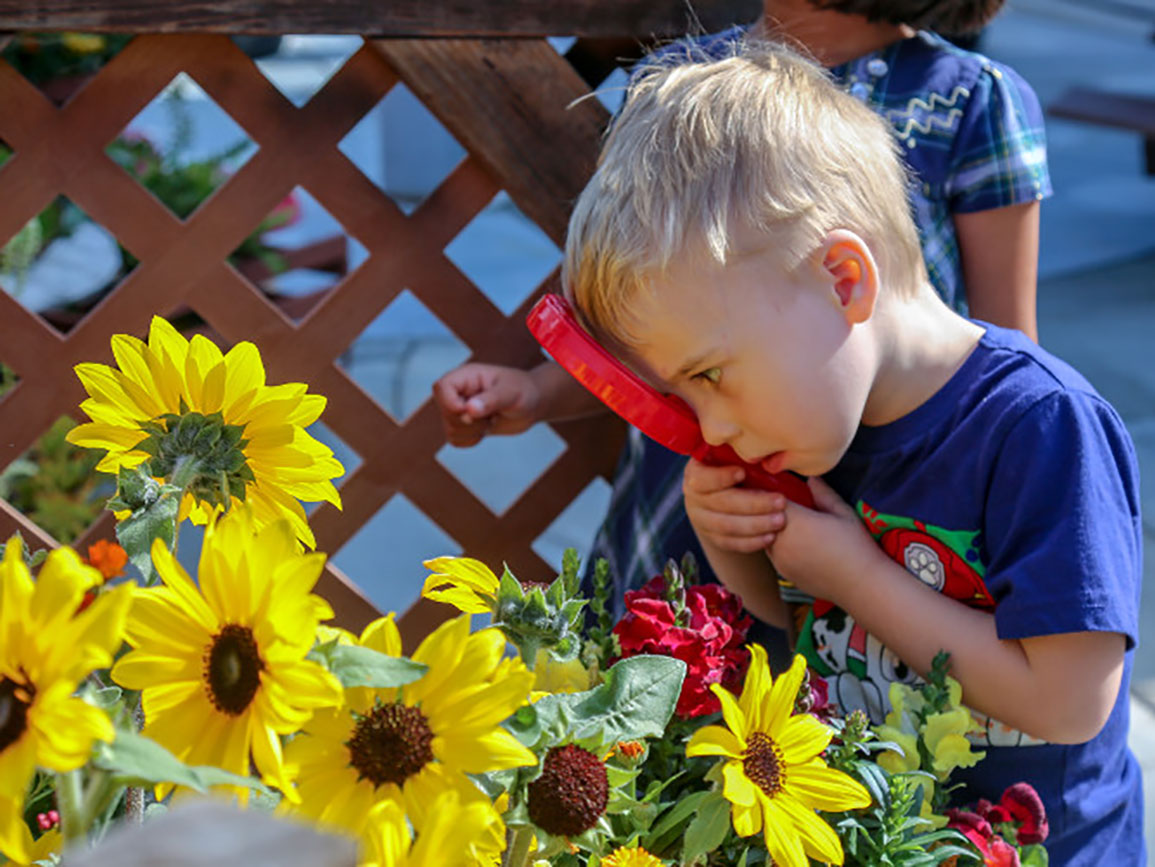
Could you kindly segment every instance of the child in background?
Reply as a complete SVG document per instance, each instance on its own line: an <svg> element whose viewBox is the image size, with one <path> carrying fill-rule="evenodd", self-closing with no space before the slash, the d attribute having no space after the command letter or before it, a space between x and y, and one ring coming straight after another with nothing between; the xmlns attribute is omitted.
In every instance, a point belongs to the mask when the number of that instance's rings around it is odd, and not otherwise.
<svg viewBox="0 0 1155 867"><path fill-rule="evenodd" d="M961 801L996 798L1013 781L1029 780L1047 805L1050 863L1072 867L1145 865L1139 768L1127 745L1129 680L1137 631L1141 544L1137 466L1132 444L1118 415L1081 376L1018 332L964 319L933 291L903 194L905 178L889 128L860 102L833 86L818 67L783 48L753 43L729 58L655 64L635 80L569 226L563 275L566 292L594 335L655 385L692 405L708 443L730 445L745 461L809 476L816 508L799 507L772 493L770 509L750 509L752 492L736 488L742 470L688 462L684 481L687 511L715 574L760 618L784 626L788 615L776 581L779 573L813 601L797 646L829 681L842 712L864 708L877 722L888 709L888 684L926 673L939 650L947 650L965 702L986 720L985 759L962 775Z"/></svg>
<svg viewBox="0 0 1155 867"><path fill-rule="evenodd" d="M890 122L914 177L913 210L931 283L949 305L987 321L1036 336L1035 301L1039 201L1050 193L1040 108L1030 88L1009 68L953 46L921 27L940 27L951 34L981 27L1000 10L1003 0L950 0L930 3L905 0L768 0L760 31L797 43L830 69L834 78ZM681 485L685 459L631 431L616 474L609 510L587 563L604 556L609 562L620 610L623 591L641 586L661 569L666 560L691 550L701 562L703 556L685 514ZM488 434L517 434L539 421L559 420L604 411L604 407L555 364L548 362L529 372L473 362L444 375L433 388L450 444L469 447ZM744 32L739 28L691 42L694 51L725 53ZM684 43L659 53L666 60L688 53Z"/></svg>

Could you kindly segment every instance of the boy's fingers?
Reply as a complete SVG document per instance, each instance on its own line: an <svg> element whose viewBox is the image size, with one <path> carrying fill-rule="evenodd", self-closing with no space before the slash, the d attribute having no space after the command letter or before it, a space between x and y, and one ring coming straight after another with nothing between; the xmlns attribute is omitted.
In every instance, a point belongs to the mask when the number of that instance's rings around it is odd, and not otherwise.
<svg viewBox="0 0 1155 867"><path fill-rule="evenodd" d="M747 537L711 537L712 543L721 549L738 553L752 553L761 551L771 546L777 535L772 533L761 536Z"/></svg>
<svg viewBox="0 0 1155 867"><path fill-rule="evenodd" d="M786 498L781 493L739 488L731 488L710 494L697 494L696 498L701 505L713 511L739 515L762 515L775 512L782 512L786 506Z"/></svg>
<svg viewBox="0 0 1155 867"><path fill-rule="evenodd" d="M686 492L707 494L728 489L741 482L744 477L744 473L740 468L725 466L708 466L692 459L687 464L683 479L683 487Z"/></svg>
<svg viewBox="0 0 1155 867"><path fill-rule="evenodd" d="M738 516L707 511L697 514L695 518L695 527L704 532L715 536L738 537L759 537L782 529L785 525L784 513L778 512L754 516Z"/></svg>
<svg viewBox="0 0 1155 867"><path fill-rule="evenodd" d="M814 499L816 510L846 517L856 517L855 510L845 502L838 493L819 477L808 477L808 484Z"/></svg>

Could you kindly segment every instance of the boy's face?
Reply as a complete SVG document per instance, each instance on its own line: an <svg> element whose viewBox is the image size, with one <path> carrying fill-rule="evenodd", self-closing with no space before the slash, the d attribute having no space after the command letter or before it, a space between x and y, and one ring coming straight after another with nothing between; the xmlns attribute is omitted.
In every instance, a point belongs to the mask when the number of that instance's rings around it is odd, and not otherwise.
<svg viewBox="0 0 1155 867"><path fill-rule="evenodd" d="M730 444L746 462L763 463L768 472L791 470L807 475L819 475L832 469L845 453L860 422L872 380L872 356L861 326L856 329L826 270L806 261L790 276L771 252L760 252L740 258L725 267L713 263L680 265L635 301L638 347L630 359L660 390L672 392L687 401L698 415L704 438L713 445Z"/></svg>

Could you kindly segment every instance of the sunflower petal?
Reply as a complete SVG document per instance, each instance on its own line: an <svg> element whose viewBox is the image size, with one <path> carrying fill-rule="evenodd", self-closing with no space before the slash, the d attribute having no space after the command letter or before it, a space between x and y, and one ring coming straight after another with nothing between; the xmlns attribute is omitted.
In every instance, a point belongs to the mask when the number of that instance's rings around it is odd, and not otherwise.
<svg viewBox="0 0 1155 867"><path fill-rule="evenodd" d="M868 807L871 803L871 797L864 787L843 772L828 767L818 759L806 764L788 767L786 786L788 791L807 807L832 812Z"/></svg>

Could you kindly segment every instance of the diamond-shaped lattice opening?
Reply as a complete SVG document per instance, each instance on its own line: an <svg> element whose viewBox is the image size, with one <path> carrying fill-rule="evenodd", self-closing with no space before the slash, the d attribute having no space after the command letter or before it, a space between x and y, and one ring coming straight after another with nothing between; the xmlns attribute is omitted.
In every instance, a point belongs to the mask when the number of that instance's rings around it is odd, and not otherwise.
<svg viewBox="0 0 1155 867"><path fill-rule="evenodd" d="M14 36L0 55L59 105L66 101L127 44L132 36L117 34L64 33L24 33Z"/></svg>
<svg viewBox="0 0 1155 867"><path fill-rule="evenodd" d="M523 215L506 193L502 192L468 224L445 249L446 256L508 316L560 263L562 253L537 225Z"/></svg>
<svg viewBox="0 0 1155 867"><path fill-rule="evenodd" d="M107 155L179 218L186 219L256 152L256 147L241 127L185 72L177 75L125 128L106 148Z"/></svg>
<svg viewBox="0 0 1155 867"><path fill-rule="evenodd" d="M285 313L296 319L302 318L349 271L351 258L365 259L364 249L324 207L302 187L296 187L260 222L230 257L230 261L239 272L275 300Z"/></svg>
<svg viewBox="0 0 1155 867"><path fill-rule="evenodd" d="M79 537L101 514L106 500L115 492L115 481L112 476L95 472L95 467L103 455L102 451L75 447L65 441L66 434L77 423L67 417L61 417L29 449L0 472L0 496L57 540L67 544Z"/></svg>
<svg viewBox="0 0 1155 867"><path fill-rule="evenodd" d="M520 435L486 437L474 446L462 449L446 444L437 454L437 460L460 480L495 514L503 514L521 495L565 450L565 443L548 425L536 425Z"/></svg>
<svg viewBox="0 0 1155 867"><path fill-rule="evenodd" d="M381 611L402 613L417 600L428 571L422 565L422 561L440 556L461 554L462 547L403 495L397 494L368 521L333 558L335 565L347 574Z"/></svg>
<svg viewBox="0 0 1155 867"><path fill-rule="evenodd" d="M560 571L563 554L566 548L575 548L584 563L609 505L611 486L600 476L593 479L583 490L532 544L533 550L553 567Z"/></svg>
<svg viewBox="0 0 1155 867"><path fill-rule="evenodd" d="M136 265L136 259L119 244L114 236L66 197L59 196L15 235L0 244L0 286L28 309L36 312L60 331L67 332L128 275Z"/></svg>
<svg viewBox="0 0 1155 867"><path fill-rule="evenodd" d="M363 331L339 360L344 369L395 421L402 422L430 398L433 382L463 362L470 356L470 350L406 288Z"/></svg>
<svg viewBox="0 0 1155 867"><path fill-rule="evenodd" d="M601 79L589 85L602 103L611 114L616 114L624 100L625 90L629 80L628 70L640 59L633 55L641 51L635 40L626 40L620 45L606 50L580 42L572 37L550 37L548 41L557 52L566 57L584 79L592 81L595 70ZM617 64L606 70L603 59L606 55Z"/></svg>
<svg viewBox="0 0 1155 867"><path fill-rule="evenodd" d="M355 165L393 200L404 213L409 214L444 180L466 155L466 151L404 84L397 83L378 103L341 141L339 148Z"/></svg>
<svg viewBox="0 0 1155 867"><path fill-rule="evenodd" d="M256 61L256 65L269 81L291 102L298 107L305 105L361 46L363 40L358 36L340 35L285 35L275 52Z"/></svg>

